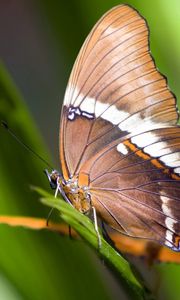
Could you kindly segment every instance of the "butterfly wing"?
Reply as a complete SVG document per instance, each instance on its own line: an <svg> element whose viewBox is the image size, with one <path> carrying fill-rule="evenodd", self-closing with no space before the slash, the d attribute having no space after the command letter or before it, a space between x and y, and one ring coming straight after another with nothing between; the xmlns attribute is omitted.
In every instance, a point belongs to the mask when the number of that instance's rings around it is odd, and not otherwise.
<svg viewBox="0 0 180 300"><path fill-rule="evenodd" d="M145 20L139 15L137 11L126 5L120 5L106 13L95 26L87 38L77 58L70 77L65 95L61 121L60 148L61 158L62 170L65 177L78 173L83 162L87 160L108 143L120 136L122 137L128 133L140 131L151 128L157 128L177 123L177 114L174 97L167 87L166 79L157 71L149 51L148 32L147 26Z"/></svg>
<svg viewBox="0 0 180 300"><path fill-rule="evenodd" d="M180 166L180 127L170 127L172 128L158 129L139 134L128 139L123 142L118 142L112 146L102 150L93 160L86 163L81 170L80 175L85 174L89 174L90 190L92 202L101 218L115 229L130 236L152 239L162 243L176 250L180 250L179 240L180 230Z"/></svg>
<svg viewBox="0 0 180 300"><path fill-rule="evenodd" d="M149 50L148 31L147 24L137 11L126 5L120 5L107 12L95 26L87 38L77 58L70 77L65 95L61 118L60 143L60 154L62 171L65 179L79 175L79 185L89 185L93 204L103 219L114 228L134 237L142 237L156 240L172 248L178 248L179 225L178 220L179 182L179 172L180 150L179 146L180 130L176 125L178 117L175 98L168 88L166 78L158 72ZM177 216L171 214L177 206ZM153 215L149 219L149 214Z"/></svg>

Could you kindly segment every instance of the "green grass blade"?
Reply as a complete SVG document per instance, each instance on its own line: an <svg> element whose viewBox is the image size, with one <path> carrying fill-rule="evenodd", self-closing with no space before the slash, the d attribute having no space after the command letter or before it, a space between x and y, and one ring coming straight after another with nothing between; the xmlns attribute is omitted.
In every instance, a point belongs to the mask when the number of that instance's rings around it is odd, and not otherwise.
<svg viewBox="0 0 180 300"><path fill-rule="evenodd" d="M121 279L126 289L128 289L131 294L138 299L142 296L144 292L143 288L132 272L129 263L113 248L107 243L101 235L101 239L102 245L99 250L98 241L96 231L95 231L93 222L86 216L80 213L64 201L58 198L55 198L51 195L40 188L34 188L43 198L41 200L43 204L56 208L60 212L60 216L62 220L63 220L79 233L81 237L85 240L94 248L98 251L98 254L112 266L114 267L116 271L120 274Z"/></svg>

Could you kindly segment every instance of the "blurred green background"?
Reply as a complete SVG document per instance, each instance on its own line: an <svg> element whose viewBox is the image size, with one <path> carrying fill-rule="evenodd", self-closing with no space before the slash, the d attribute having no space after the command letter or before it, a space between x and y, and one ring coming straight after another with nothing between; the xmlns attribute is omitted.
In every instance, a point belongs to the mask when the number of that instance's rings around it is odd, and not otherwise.
<svg viewBox="0 0 180 300"><path fill-rule="evenodd" d="M87 34L98 19L110 8L124 2L109 0L71 0L47 1L8 0L0 2L0 54L3 63L0 68L0 118L5 119L22 140L53 164L54 168L59 169L58 139L59 118L64 92L71 68L78 52ZM19 299L112 299L127 299L120 285L119 281L83 242L76 242L45 231L33 232L20 228L16 229L1 225L0 230L0 299L6 300ZM38 201L38 197L30 190L31 183L49 189L47 180L43 174L44 165L19 145L1 127L0 134L0 215L7 214L47 217L48 209L43 207ZM180 87L179 83L180 73L180 0L156 0L146 1L134 0L126 1L139 11L147 19L150 29L150 40L151 50L159 70L167 76L169 85L180 100ZM180 291L179 281L180 275L180 266L173 265L159 264L150 269L139 264L145 280L148 285L153 288L157 299L179 299Z"/></svg>

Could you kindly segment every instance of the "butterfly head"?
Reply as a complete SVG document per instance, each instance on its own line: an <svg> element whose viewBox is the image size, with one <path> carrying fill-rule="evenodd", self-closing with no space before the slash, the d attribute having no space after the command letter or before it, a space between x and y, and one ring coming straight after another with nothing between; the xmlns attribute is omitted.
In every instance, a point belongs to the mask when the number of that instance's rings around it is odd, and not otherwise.
<svg viewBox="0 0 180 300"><path fill-rule="evenodd" d="M62 181L62 176L58 171L54 170L50 173L49 174L48 170L44 170L45 173L48 178L50 185L52 189L56 189L59 182Z"/></svg>

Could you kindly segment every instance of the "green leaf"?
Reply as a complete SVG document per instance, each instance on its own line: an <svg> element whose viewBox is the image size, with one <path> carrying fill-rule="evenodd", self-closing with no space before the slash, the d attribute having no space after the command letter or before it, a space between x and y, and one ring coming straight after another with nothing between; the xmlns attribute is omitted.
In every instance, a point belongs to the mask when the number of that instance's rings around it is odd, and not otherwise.
<svg viewBox="0 0 180 300"><path fill-rule="evenodd" d="M99 249L97 234L95 230L93 222L86 216L80 213L63 200L54 197L50 194L40 188L34 188L43 198L41 199L42 203L49 206L57 209L60 213L60 218L64 221L79 233L80 236L85 240L94 248L97 250L98 254L112 266L113 266L120 276L122 282L125 286L127 288L128 292L134 295L134 299L143 297L144 292L143 288L133 273L128 262L113 248L107 243L101 235L101 241L102 245Z"/></svg>

